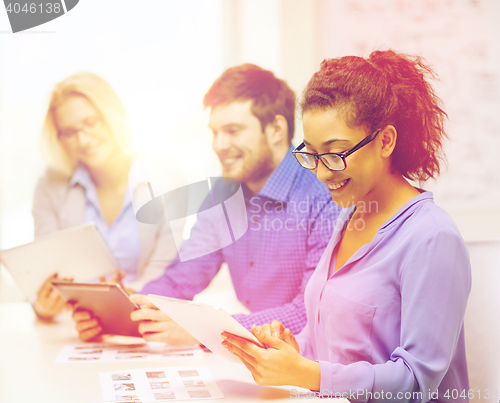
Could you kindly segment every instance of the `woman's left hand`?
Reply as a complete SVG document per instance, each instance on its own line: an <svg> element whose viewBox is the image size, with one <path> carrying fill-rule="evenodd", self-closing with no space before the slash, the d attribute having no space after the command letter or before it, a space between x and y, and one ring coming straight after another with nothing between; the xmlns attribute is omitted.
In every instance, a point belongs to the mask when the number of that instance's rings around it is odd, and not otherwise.
<svg viewBox="0 0 500 403"><path fill-rule="evenodd" d="M251 331L255 336L266 348L261 347L252 342L229 333L222 333L223 340L222 345L238 357L249 370L257 384L262 385L291 385L298 386L314 390L319 390L320 386L320 368L318 362L308 360L300 355L295 348L283 341L258 327L254 326Z"/></svg>

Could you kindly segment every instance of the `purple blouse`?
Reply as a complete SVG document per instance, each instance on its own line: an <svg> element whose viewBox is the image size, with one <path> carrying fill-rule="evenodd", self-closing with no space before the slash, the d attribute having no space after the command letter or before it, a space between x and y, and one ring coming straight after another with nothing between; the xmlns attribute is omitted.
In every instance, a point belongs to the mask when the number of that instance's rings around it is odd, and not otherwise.
<svg viewBox="0 0 500 403"><path fill-rule="evenodd" d="M305 293L307 325L297 337L303 355L321 363L321 395L344 397L354 401L379 401L419 402L469 401L465 398L452 399L458 395L466 396L469 388L465 351L463 322L468 297L471 287L471 272L468 252L459 231L445 211L435 205L431 192L424 192L410 200L379 229L372 242L364 245L335 273L332 254L352 213L352 209L342 210L332 237L307 286Z"/></svg>

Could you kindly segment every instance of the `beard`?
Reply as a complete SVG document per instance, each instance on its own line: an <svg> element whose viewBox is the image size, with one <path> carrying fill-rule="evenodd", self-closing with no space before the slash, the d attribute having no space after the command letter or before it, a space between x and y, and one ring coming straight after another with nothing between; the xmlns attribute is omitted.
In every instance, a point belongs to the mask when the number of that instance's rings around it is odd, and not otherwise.
<svg viewBox="0 0 500 403"><path fill-rule="evenodd" d="M266 137L263 135L259 144L259 147L255 149L255 152L244 154L240 159L237 166L233 167L223 167L223 175L236 179L242 184L250 182L257 182L270 175L270 174L274 169L273 154Z"/></svg>

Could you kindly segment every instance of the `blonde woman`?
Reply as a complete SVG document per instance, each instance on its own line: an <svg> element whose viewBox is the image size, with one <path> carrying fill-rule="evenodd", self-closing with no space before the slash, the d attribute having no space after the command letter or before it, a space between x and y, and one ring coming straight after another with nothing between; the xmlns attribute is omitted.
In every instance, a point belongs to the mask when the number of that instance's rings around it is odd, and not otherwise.
<svg viewBox="0 0 500 403"><path fill-rule="evenodd" d="M95 74L83 72L68 77L56 85L52 93L44 125L42 137L42 151L49 164L46 174L39 180L34 196L33 213L35 224L35 238L67 228L90 222L96 224L114 255L124 276L123 281L131 289L141 289L144 284L159 276L168 262L176 256L176 249L169 226L150 225L139 223L135 218L133 202L149 193L146 182L129 183L129 171L134 160L132 152L132 137L125 108L115 92L105 80ZM64 308L65 303L52 288L50 282L56 274L43 285L33 305L37 315L45 319L51 319Z"/></svg>

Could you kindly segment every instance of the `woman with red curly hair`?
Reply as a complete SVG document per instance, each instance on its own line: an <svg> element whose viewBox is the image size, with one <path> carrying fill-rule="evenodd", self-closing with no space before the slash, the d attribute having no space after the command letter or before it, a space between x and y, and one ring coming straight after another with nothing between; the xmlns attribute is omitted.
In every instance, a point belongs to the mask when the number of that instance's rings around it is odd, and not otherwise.
<svg viewBox="0 0 500 403"><path fill-rule="evenodd" d="M325 60L309 82L303 94L302 105L304 141L293 153L304 168L312 170L329 189L334 202L344 209L335 225L334 233L306 289L307 326L296 338L278 322L253 328L253 333L268 349L262 348L235 336L224 333L224 345L240 358L259 384L294 385L318 391L318 396L345 397L352 401L374 401L423 402L468 401L468 378L465 351L463 321L471 283L470 264L467 249L457 228L448 215L433 203L433 194L413 186L408 180L423 182L438 175L442 158L443 123L446 115L426 77L434 73L420 58L389 51L374 51L368 58L352 57Z"/></svg>

